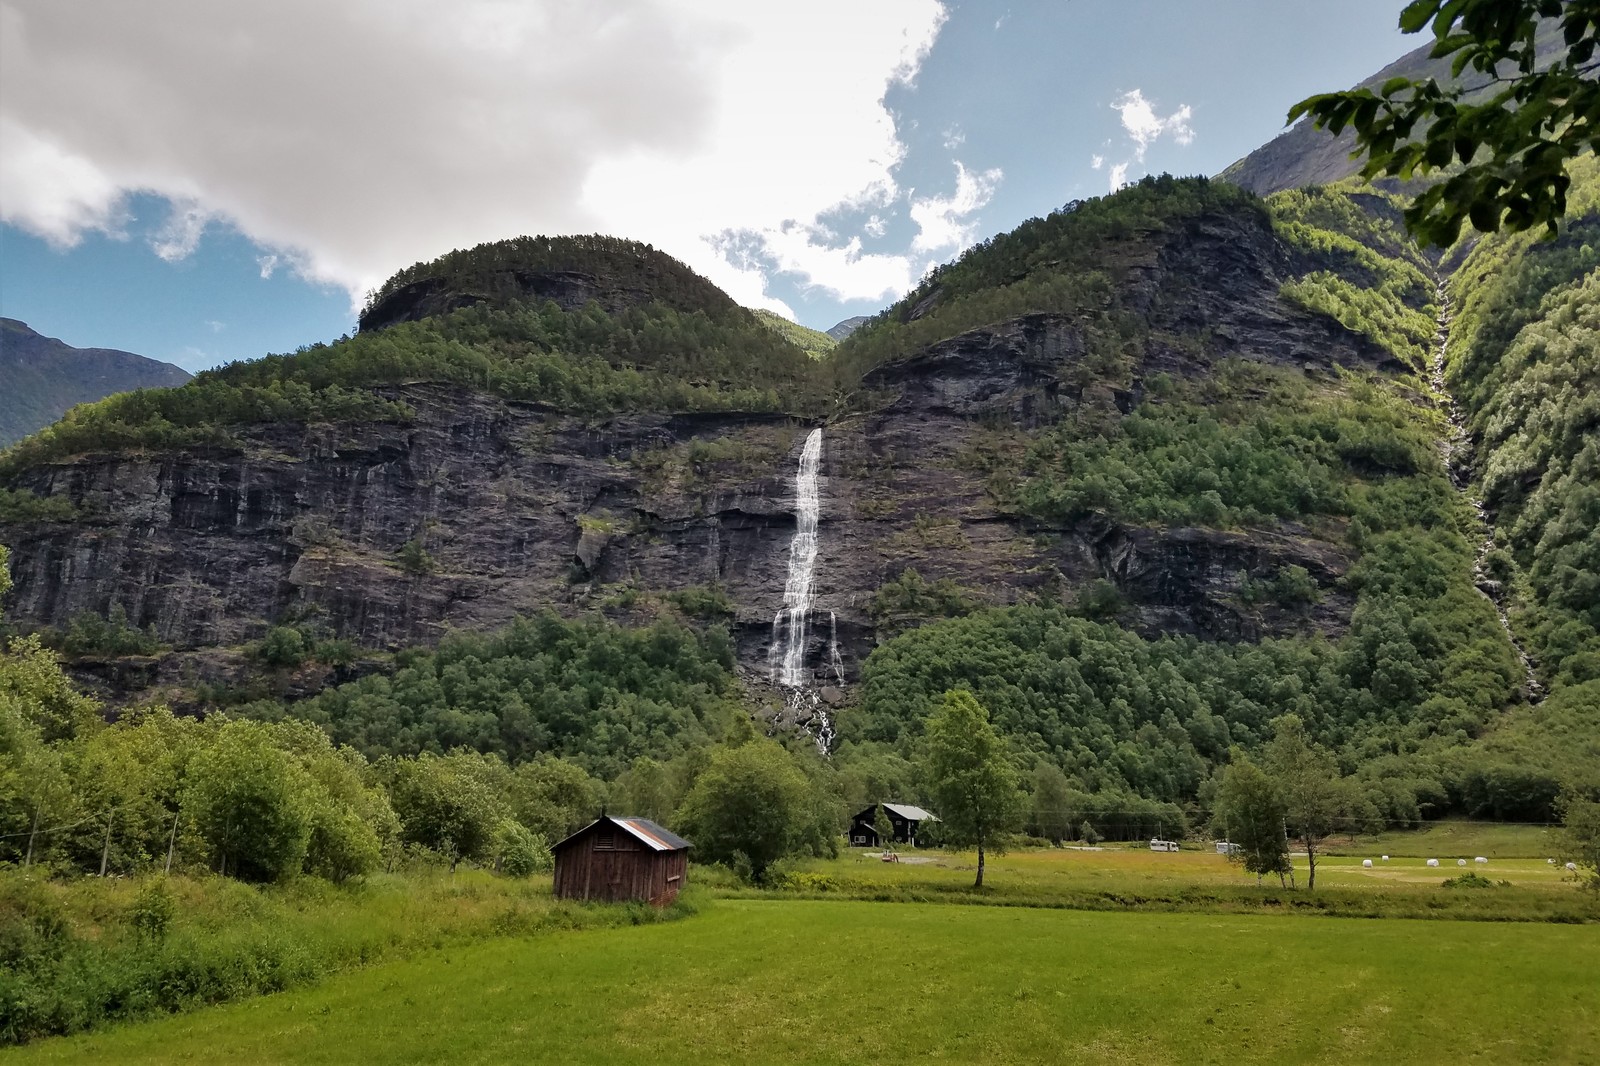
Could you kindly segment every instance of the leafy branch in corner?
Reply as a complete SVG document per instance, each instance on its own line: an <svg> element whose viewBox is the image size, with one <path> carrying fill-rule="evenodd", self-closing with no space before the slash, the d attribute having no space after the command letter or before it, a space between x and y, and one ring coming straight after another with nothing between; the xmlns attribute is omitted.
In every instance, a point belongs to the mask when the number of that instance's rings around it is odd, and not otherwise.
<svg viewBox="0 0 1600 1066"><path fill-rule="evenodd" d="M1380 86L1312 96L1293 105L1288 122L1307 115L1316 126L1337 134L1348 128L1354 131L1358 154L1367 157L1362 176L1409 179L1441 170L1450 176L1422 191L1404 212L1408 226L1423 240L1442 247L1455 241L1465 220L1482 232L1527 230L1543 225L1553 236L1566 208L1569 160L1600 147L1600 84L1595 79L1600 31L1600 0L1413 0L1400 12L1400 30L1414 34L1430 26L1435 39L1430 58L1450 58L1454 86L1396 76ZM1562 42L1552 62L1540 69L1540 40L1558 31ZM1462 79L1468 68L1481 77Z"/></svg>

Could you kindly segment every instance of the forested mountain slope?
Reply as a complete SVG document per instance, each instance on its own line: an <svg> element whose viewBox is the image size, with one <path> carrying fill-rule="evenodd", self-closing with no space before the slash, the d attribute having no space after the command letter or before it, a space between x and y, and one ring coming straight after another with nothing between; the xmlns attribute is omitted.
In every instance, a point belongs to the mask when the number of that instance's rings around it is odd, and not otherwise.
<svg viewBox="0 0 1600 1066"><path fill-rule="evenodd" d="M0 407L0 448L50 425L75 404L95 401L111 394L135 389L177 386L188 380L190 375L179 367L120 350L75 348L58 340L42 336L21 321L0 318Z"/></svg>
<svg viewBox="0 0 1600 1066"><path fill-rule="evenodd" d="M1486 559L1552 693L1537 717L1525 708L1530 682L1478 573L1484 526L1439 451L1453 431L1428 375L1442 319L1441 270L1406 238L1393 197L1344 187L1280 193L1266 202L1228 184L1163 177L1032 220L971 250L817 360L676 263L642 245L607 238L523 239L454 254L401 273L374 296L357 337L209 372L178 391L121 396L84 409L0 456L0 541L13 547L12 624L57 630L90 670L124 692L261 715L306 714L373 755L466 745L520 760L553 751L614 777L637 756L684 759L726 727L731 705L772 713L766 681L796 522L796 463L809 432L820 426L818 547L804 668L836 730L835 769L872 791L917 795L908 760L931 699L966 684L990 707L1024 768L1044 767L1130 808L1200 802L1231 745L1255 749L1273 717L1294 711L1365 781L1371 819L1401 823L1444 808L1514 817L1548 815L1555 776L1528 753L1584 719L1593 651L1592 389L1546 355L1588 343L1594 199L1575 193L1572 231L1553 246L1487 240L1451 260L1448 375L1481 440L1464 482L1477 476L1506 546ZM527 626L510 639L406 651L543 610L610 622ZM654 621L647 640L617 636Z"/></svg>

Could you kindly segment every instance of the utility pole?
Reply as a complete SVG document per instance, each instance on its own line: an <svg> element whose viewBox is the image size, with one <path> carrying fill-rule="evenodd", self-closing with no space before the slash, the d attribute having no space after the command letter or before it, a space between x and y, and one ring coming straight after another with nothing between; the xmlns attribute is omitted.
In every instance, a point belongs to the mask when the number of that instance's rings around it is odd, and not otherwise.
<svg viewBox="0 0 1600 1066"><path fill-rule="evenodd" d="M109 852L109 847L111 839L112 825L114 817L114 808L108 808L107 815L107 823L99 874L103 878L107 875Z"/></svg>
<svg viewBox="0 0 1600 1066"><path fill-rule="evenodd" d="M24 868L30 867L40 816L40 808L36 805L33 819L28 841L24 864Z"/></svg>
<svg viewBox="0 0 1600 1066"><path fill-rule="evenodd" d="M174 818L171 831L169 837L169 845L164 870L164 875L169 875L173 857L175 844L175 838L181 813L181 807L174 814Z"/></svg>

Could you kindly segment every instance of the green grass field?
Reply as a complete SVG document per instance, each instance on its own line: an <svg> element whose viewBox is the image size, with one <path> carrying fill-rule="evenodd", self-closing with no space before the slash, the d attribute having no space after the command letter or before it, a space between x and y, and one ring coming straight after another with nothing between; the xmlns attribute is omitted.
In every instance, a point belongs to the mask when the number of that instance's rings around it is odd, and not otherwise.
<svg viewBox="0 0 1600 1066"><path fill-rule="evenodd" d="M876 852L850 851L836 859L799 863L784 880L783 892L820 898L848 898L878 901L973 903L1093 910L1187 911L1214 913L1255 913L1278 910L1351 917L1450 918L1508 921L1600 922L1600 896L1580 890L1565 870L1538 859L1497 859L1461 868L1447 855L1436 868L1426 867L1424 858L1395 855L1364 869L1361 856L1328 856L1319 858L1315 893L1306 891L1307 864L1303 855L1295 861L1298 890L1281 888L1273 878L1258 887L1255 878L1211 849L1158 854L1145 848L1122 845L1099 850L1027 849L990 857L984 892L974 893L975 854L905 850L899 863L881 863ZM1492 881L1491 887L1446 889L1441 883L1468 871ZM718 893L753 898L768 894L763 891L718 885Z"/></svg>
<svg viewBox="0 0 1600 1066"><path fill-rule="evenodd" d="M1464 857L1470 860L1481 855L1493 860L1499 858L1529 858L1542 859L1553 856L1555 830L1541 826L1487 823L1462 820L1447 820L1429 823L1419 830L1389 832L1373 837L1362 837L1348 843L1338 842L1333 849L1342 854L1373 857L1386 853L1392 856L1437 857L1442 860Z"/></svg>
<svg viewBox="0 0 1600 1066"><path fill-rule="evenodd" d="M898 1061L1159 1063L1348 1062L1600 1062L1599 927L1176 914L1103 914L1031 909L817 901L727 900L684 922L573 932L449 949L339 977L320 986L74 1038L46 1041L0 1055L4 1063L91 1062L408 1063L412 1062L749 1063Z"/></svg>

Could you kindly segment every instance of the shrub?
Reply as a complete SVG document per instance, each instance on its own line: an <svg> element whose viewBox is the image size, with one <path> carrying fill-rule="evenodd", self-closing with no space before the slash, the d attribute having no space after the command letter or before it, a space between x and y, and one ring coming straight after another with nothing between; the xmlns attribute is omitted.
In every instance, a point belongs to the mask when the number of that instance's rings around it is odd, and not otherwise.
<svg viewBox="0 0 1600 1066"><path fill-rule="evenodd" d="M306 638L298 628L287 626L275 626L253 647L252 652L255 658L268 666L281 667L295 667L305 662L310 652Z"/></svg>
<svg viewBox="0 0 1600 1066"><path fill-rule="evenodd" d="M162 649L162 645L155 635L153 626L142 630L130 624L125 611L120 604L114 604L104 619L91 612L80 612L74 615L62 643L62 651L71 656L103 655L108 656L133 655L150 655Z"/></svg>
<svg viewBox="0 0 1600 1066"><path fill-rule="evenodd" d="M165 938L177 910L177 904L164 878L156 878L148 881L140 890L127 914L127 920L141 937L154 941L159 941Z"/></svg>
<svg viewBox="0 0 1600 1066"><path fill-rule="evenodd" d="M396 556L400 568L407 573L420 576L431 573L435 570L435 562L433 556L427 551L419 538L414 538L405 542Z"/></svg>

